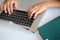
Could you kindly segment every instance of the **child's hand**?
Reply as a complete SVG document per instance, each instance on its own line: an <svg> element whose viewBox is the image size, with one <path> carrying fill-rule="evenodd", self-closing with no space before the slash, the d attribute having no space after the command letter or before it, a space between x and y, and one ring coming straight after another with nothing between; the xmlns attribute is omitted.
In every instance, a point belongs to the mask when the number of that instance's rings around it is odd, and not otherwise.
<svg viewBox="0 0 60 40"><path fill-rule="evenodd" d="M29 8L28 12L28 16L30 19L33 15L34 13L34 17L33 18L35 19L37 15L41 13L47 9L47 4L44 2L40 3L37 3L39 4L33 5L33 6Z"/></svg>
<svg viewBox="0 0 60 40"><path fill-rule="evenodd" d="M5 12L6 14L8 12L10 15L13 11L14 8L15 10L18 6L18 4L17 0L5 0L3 5L3 9Z"/></svg>

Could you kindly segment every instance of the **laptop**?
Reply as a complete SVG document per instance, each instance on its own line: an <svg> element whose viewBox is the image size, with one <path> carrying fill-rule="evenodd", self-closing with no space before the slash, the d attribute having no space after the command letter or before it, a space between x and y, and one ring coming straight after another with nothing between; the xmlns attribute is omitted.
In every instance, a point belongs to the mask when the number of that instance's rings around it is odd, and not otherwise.
<svg viewBox="0 0 60 40"><path fill-rule="evenodd" d="M33 19L33 15L32 18L30 19L27 16L28 15L28 12L27 11L22 11L22 10L13 10L13 13L10 15L8 13L5 13L4 11L0 13L0 21L2 21L1 23L2 26L3 24L7 26L7 23L8 25L11 26L11 23L12 25L19 26L19 27L22 27L26 29L35 32L37 30L37 28L42 17L43 17L43 14L38 15L38 17L36 19ZM2 21L2 20L4 20ZM41 15L41 16L40 15ZM4 21L4 22L3 21ZM2 23L3 22L3 23Z"/></svg>

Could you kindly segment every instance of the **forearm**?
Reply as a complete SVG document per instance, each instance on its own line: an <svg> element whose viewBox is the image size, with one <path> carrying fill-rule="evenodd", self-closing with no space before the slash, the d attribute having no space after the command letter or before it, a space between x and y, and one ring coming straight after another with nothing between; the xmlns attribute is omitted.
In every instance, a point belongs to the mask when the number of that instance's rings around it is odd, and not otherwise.
<svg viewBox="0 0 60 40"><path fill-rule="evenodd" d="M49 8L60 8L60 1L49 1L51 2L47 2L48 9Z"/></svg>
<svg viewBox="0 0 60 40"><path fill-rule="evenodd" d="M4 4L5 3L8 1L12 1L10 0L4 0Z"/></svg>

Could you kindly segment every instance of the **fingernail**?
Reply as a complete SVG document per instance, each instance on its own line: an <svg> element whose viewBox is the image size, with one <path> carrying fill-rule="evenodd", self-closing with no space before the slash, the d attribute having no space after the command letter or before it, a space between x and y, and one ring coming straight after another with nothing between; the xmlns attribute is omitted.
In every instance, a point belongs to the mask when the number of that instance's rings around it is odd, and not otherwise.
<svg viewBox="0 0 60 40"><path fill-rule="evenodd" d="M11 14L10 12L9 14Z"/></svg>
<svg viewBox="0 0 60 40"><path fill-rule="evenodd" d="M35 19L35 15L33 18Z"/></svg>
<svg viewBox="0 0 60 40"><path fill-rule="evenodd" d="M7 13L7 11L4 12Z"/></svg>
<svg viewBox="0 0 60 40"><path fill-rule="evenodd" d="M7 13L6 10L5 13Z"/></svg>
<svg viewBox="0 0 60 40"><path fill-rule="evenodd" d="M28 18L31 19L31 17Z"/></svg>
<svg viewBox="0 0 60 40"><path fill-rule="evenodd" d="M35 17L34 18L35 20Z"/></svg>

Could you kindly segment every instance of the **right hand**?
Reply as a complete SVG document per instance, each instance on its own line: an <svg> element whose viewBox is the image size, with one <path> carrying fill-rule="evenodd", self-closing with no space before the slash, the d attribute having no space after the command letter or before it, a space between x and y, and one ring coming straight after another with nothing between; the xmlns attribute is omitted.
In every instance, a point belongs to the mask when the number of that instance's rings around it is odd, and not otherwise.
<svg viewBox="0 0 60 40"><path fill-rule="evenodd" d="M28 9L28 16L30 20L34 14L34 18L33 16L34 20L37 16L39 14L45 11L48 7L47 8L47 3L45 2L40 2L42 3L38 3L34 5Z"/></svg>
<svg viewBox="0 0 60 40"><path fill-rule="evenodd" d="M18 4L17 0L5 0L3 4L3 9L5 12L6 14L8 12L10 15L13 11L13 9L17 9L18 8Z"/></svg>

